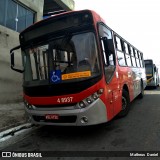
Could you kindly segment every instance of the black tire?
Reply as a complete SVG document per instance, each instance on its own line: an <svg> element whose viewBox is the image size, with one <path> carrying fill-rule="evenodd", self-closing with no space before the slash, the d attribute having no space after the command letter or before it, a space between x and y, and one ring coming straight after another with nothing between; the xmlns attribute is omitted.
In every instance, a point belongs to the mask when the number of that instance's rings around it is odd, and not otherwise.
<svg viewBox="0 0 160 160"><path fill-rule="evenodd" d="M139 99L142 99L144 96L144 92L143 83L141 81L141 92L138 96Z"/></svg>
<svg viewBox="0 0 160 160"><path fill-rule="evenodd" d="M130 107L130 100L128 92L125 90L123 90L122 95L122 109L118 115L119 118L126 116L128 114Z"/></svg>
<svg viewBox="0 0 160 160"><path fill-rule="evenodd" d="M155 84L154 89L157 89L158 88L157 81L156 79L156 86Z"/></svg>

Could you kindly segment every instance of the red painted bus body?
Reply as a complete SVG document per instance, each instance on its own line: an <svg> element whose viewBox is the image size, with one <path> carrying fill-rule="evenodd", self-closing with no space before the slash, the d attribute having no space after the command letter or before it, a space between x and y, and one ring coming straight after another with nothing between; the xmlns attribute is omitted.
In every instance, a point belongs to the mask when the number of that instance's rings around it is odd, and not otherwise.
<svg viewBox="0 0 160 160"><path fill-rule="evenodd" d="M83 10L81 11L75 11L59 14L34 24L20 33L20 46L11 50L11 69L24 73L24 80L23 84L24 96L25 110L32 123L46 125L63 125L80 126L93 125L107 122L114 118L117 115L124 116L128 113L130 102L134 100L137 96L143 98L143 91L146 85L146 79L143 58L143 54L137 49L108 27L99 15L93 11L87 10ZM21 48L24 70L22 71L14 68L14 52L17 48Z"/></svg>

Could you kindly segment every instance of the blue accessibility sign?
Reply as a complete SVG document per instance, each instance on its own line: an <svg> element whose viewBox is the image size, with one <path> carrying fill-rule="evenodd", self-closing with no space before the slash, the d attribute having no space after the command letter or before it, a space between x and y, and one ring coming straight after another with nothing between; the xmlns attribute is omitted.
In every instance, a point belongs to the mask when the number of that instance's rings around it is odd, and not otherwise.
<svg viewBox="0 0 160 160"><path fill-rule="evenodd" d="M61 81L61 70L54 70L50 72L50 79L52 83L60 83Z"/></svg>

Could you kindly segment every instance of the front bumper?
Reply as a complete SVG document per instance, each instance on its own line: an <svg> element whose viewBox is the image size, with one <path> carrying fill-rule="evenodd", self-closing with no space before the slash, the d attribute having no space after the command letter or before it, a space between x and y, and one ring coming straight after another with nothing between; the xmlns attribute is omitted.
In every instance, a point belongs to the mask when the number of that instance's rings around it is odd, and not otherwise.
<svg viewBox="0 0 160 160"><path fill-rule="evenodd" d="M79 109L75 109L74 106L67 107L61 108L56 107L48 108L47 107L42 109L38 108L33 109L31 110L26 107L25 106L25 110L31 121L31 123L35 124L46 125L50 125L69 126L83 126L94 125L106 122L108 121L107 118L107 112L105 104L104 104L100 98L99 98L91 104L85 108ZM45 117L46 114L52 114L59 115L59 120L46 120ZM85 118L86 118L87 118L87 122L85 124L83 120Z"/></svg>

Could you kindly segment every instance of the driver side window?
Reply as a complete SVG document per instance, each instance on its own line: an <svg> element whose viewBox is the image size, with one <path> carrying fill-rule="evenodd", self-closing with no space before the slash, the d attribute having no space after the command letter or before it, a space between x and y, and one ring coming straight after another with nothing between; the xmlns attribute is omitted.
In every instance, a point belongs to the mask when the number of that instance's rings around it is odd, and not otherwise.
<svg viewBox="0 0 160 160"><path fill-rule="evenodd" d="M101 26L100 24L99 29L101 40L103 52L105 64L109 66L110 64L111 66L115 65L114 51L113 40L112 34L111 30L110 30L106 27L102 25ZM107 45L108 49L107 50L109 51L105 51L105 45L103 40L101 39L106 38L107 38Z"/></svg>
<svg viewBox="0 0 160 160"><path fill-rule="evenodd" d="M115 56L114 47L113 40L112 31L105 26L103 25L99 25L99 31L101 42L103 55L104 61L104 65L105 75L107 83L109 83L111 80L113 76L115 69Z"/></svg>

